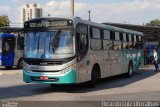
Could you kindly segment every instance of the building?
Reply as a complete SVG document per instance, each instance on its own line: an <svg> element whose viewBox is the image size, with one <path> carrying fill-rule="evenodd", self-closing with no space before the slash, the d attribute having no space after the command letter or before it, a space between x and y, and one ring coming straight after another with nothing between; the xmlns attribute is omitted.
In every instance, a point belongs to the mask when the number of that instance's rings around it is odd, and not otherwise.
<svg viewBox="0 0 160 107"><path fill-rule="evenodd" d="M20 15L20 23L22 24L26 21L34 18L38 18L42 17L42 8L38 8L37 4L27 4L23 7L22 7Z"/></svg>

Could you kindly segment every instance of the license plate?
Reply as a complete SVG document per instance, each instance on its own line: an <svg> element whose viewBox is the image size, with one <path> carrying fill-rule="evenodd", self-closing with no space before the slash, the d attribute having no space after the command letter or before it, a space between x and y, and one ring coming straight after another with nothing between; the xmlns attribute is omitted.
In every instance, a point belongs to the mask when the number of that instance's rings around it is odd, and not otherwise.
<svg viewBox="0 0 160 107"><path fill-rule="evenodd" d="M48 76L41 76L40 79L43 80L48 80Z"/></svg>

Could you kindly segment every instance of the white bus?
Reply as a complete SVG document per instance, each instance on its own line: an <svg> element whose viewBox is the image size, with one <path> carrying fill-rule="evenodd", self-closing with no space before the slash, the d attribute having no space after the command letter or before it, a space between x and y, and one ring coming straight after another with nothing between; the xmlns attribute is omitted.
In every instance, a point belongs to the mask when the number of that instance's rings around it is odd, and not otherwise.
<svg viewBox="0 0 160 107"><path fill-rule="evenodd" d="M17 66L17 68L22 68L23 66L23 54L24 34L18 33L20 34L16 33L18 34L8 33L1 33L0 36L0 66L4 66L5 68L10 69L14 66Z"/></svg>
<svg viewBox="0 0 160 107"><path fill-rule="evenodd" d="M74 18L70 19L66 18L38 18L40 19L35 19L25 22L24 28L25 32L24 62L25 66L23 72L23 79L25 83L35 82L49 84L53 85L58 84L76 84L86 82L88 82L90 86L95 86L96 80L99 79L121 74L125 74L126 76L131 77L134 71L138 69L141 64L143 64L143 45L142 38L143 34L141 32L133 31L116 27L111 26L83 20L79 18Z"/></svg>

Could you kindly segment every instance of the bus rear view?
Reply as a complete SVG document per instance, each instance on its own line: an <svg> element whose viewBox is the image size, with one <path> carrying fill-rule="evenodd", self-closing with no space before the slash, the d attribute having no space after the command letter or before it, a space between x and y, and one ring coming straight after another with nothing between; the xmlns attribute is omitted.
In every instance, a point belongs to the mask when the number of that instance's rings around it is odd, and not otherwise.
<svg viewBox="0 0 160 107"><path fill-rule="evenodd" d="M17 66L17 68L22 68L23 64L23 43L24 45L23 41L24 37L20 37L24 35L20 34L13 34L1 33L0 36L0 65L6 67L4 68L10 69L14 66Z"/></svg>
<svg viewBox="0 0 160 107"><path fill-rule="evenodd" d="M1 66L5 66L7 68L12 68L12 67L14 64L14 53L15 55L14 50L15 42L15 38L13 34L1 34L0 37L0 60L1 58L0 62Z"/></svg>

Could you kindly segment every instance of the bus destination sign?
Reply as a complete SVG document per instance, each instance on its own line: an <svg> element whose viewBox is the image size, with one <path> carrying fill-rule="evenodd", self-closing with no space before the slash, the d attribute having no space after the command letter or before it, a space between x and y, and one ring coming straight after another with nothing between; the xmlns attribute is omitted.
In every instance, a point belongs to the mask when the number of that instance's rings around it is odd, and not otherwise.
<svg viewBox="0 0 160 107"><path fill-rule="evenodd" d="M35 28L48 27L63 27L72 26L73 24L72 20L49 20L45 21L47 20L43 21L44 20L40 21L30 21L26 23L25 22L25 27L28 28Z"/></svg>

